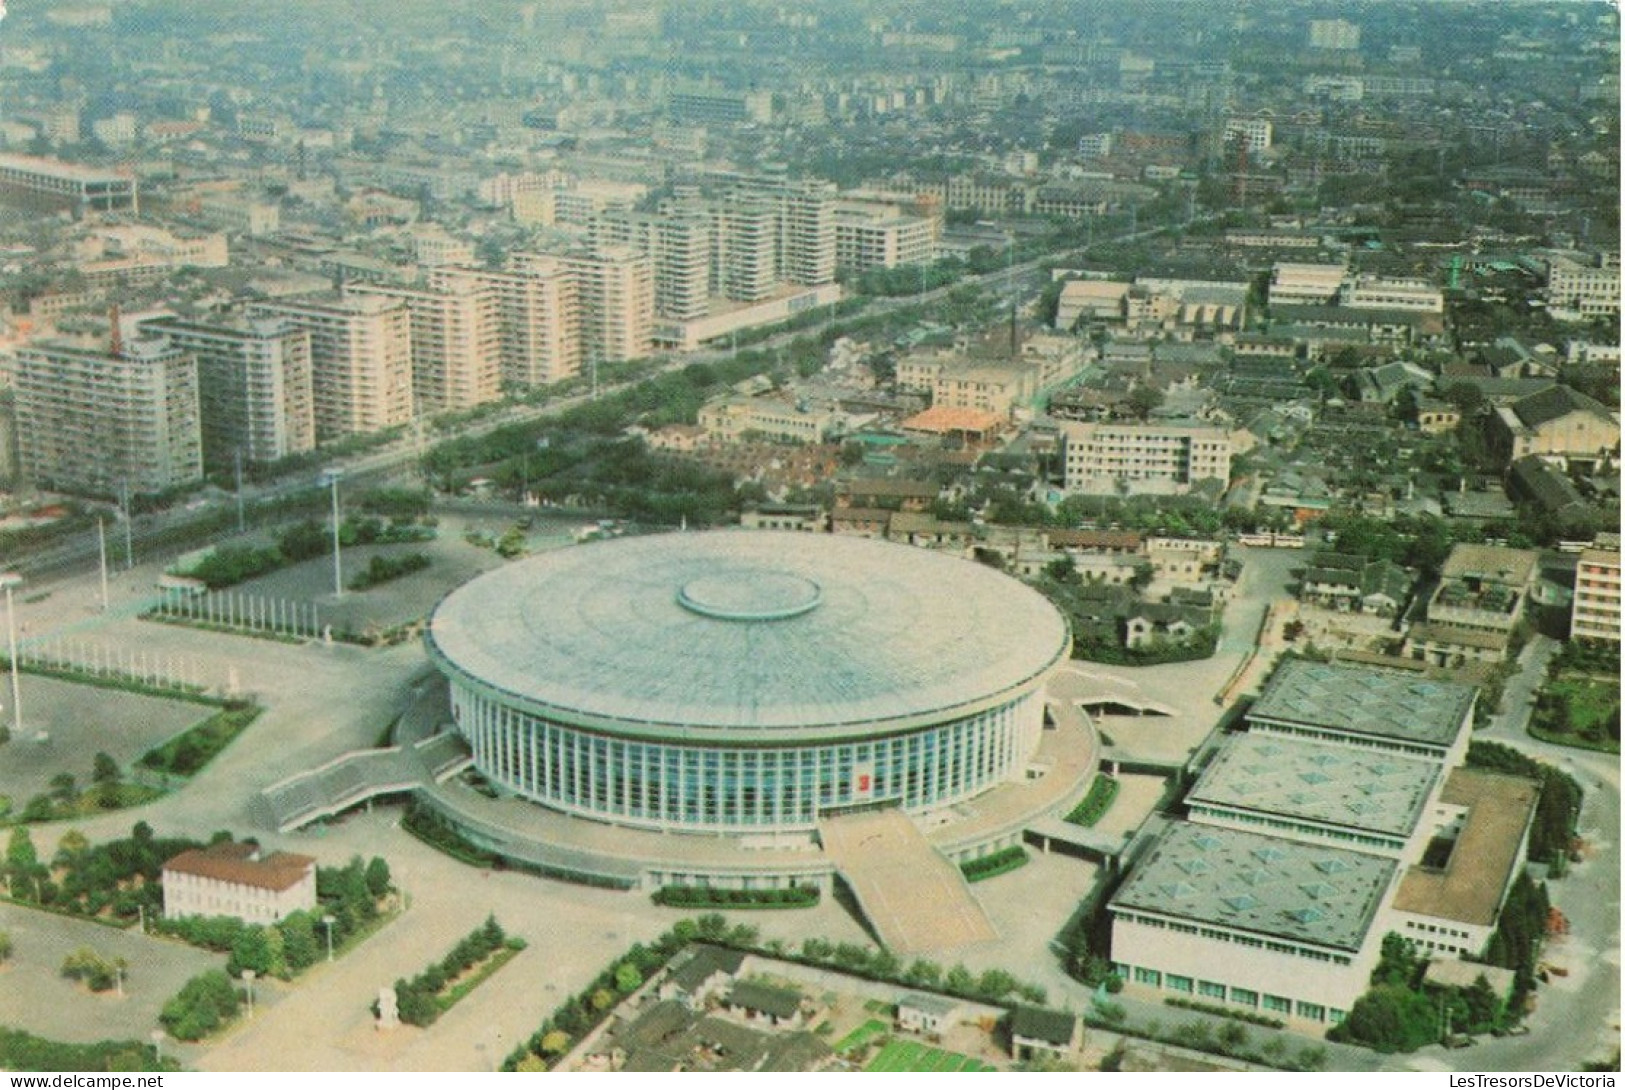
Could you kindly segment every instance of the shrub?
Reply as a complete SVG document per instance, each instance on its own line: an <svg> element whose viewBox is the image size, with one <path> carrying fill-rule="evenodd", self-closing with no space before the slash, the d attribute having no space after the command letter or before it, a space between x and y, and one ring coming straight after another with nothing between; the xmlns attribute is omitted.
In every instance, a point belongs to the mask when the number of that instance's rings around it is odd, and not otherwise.
<svg viewBox="0 0 1625 1090"><path fill-rule="evenodd" d="M987 855L961 863L960 868L968 882L979 882L1012 871L1026 864L1029 858L1025 849L1019 845L1013 845Z"/></svg>
<svg viewBox="0 0 1625 1090"><path fill-rule="evenodd" d="M184 1041L196 1041L215 1031L235 1018L238 1010L238 996L235 986L225 972L217 969L208 971L193 978L162 1009L159 1020L172 1036Z"/></svg>
<svg viewBox="0 0 1625 1090"><path fill-rule="evenodd" d="M61 967L61 976L84 983L93 991L100 992L113 988L125 967L124 959L109 959L89 947L82 947L65 957Z"/></svg>

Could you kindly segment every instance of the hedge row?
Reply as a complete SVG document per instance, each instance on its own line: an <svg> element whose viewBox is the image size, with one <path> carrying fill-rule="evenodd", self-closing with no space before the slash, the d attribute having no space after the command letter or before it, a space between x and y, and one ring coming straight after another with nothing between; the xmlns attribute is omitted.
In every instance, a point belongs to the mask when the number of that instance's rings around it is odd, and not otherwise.
<svg viewBox="0 0 1625 1090"><path fill-rule="evenodd" d="M1177 996L1171 996L1164 999L1164 1003L1171 1007L1188 1010L1275 1029L1281 1029L1286 1025L1283 1020L1249 1010L1206 1003Z"/></svg>
<svg viewBox="0 0 1625 1090"><path fill-rule="evenodd" d="M60 1042L38 1037L25 1031L0 1027L0 1068L15 1072L114 1072L176 1070L175 1061L167 1060L159 1064L152 1045L132 1040L118 1041L106 1040L90 1044Z"/></svg>
<svg viewBox="0 0 1625 1090"><path fill-rule="evenodd" d="M1098 775L1085 798L1064 817L1065 822L1085 827L1091 827L1106 813L1116 798L1121 786L1119 781L1109 776Z"/></svg>
<svg viewBox="0 0 1625 1090"><path fill-rule="evenodd" d="M399 1017L405 1023L422 1027L430 1025L468 991L453 984L462 974L509 948L515 953L523 946L516 940L510 940L494 917L490 916L484 924L470 932L441 960L410 980L397 980L395 987ZM451 985L453 994L446 994Z"/></svg>
<svg viewBox="0 0 1625 1090"><path fill-rule="evenodd" d="M786 889L736 890L689 886L666 886L654 892L652 899L655 904L673 907L731 909L770 909L810 907L819 903L820 889L812 886L794 886Z"/></svg>
<svg viewBox="0 0 1625 1090"><path fill-rule="evenodd" d="M987 855L961 863L960 868L967 881L974 883L1013 871L1025 865L1029 860L1028 852L1018 844Z"/></svg>

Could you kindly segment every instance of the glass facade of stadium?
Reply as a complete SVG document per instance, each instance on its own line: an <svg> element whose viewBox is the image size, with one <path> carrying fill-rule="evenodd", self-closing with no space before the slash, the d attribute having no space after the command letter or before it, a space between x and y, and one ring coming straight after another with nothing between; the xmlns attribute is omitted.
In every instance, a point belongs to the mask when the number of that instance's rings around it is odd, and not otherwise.
<svg viewBox="0 0 1625 1090"><path fill-rule="evenodd" d="M474 763L494 784L551 808L612 823L669 831L718 832L784 832L813 830L820 811L893 803L911 812L926 812L970 798L999 783L1021 778L1042 731L1042 699L1034 687L990 708L954 718L952 708L938 725L889 730L882 723L862 737L790 745L740 744L740 732L716 731L718 739L685 744L613 735L548 720L511 706L452 680L453 717L472 747ZM705 735L707 728L689 728L684 733Z"/></svg>

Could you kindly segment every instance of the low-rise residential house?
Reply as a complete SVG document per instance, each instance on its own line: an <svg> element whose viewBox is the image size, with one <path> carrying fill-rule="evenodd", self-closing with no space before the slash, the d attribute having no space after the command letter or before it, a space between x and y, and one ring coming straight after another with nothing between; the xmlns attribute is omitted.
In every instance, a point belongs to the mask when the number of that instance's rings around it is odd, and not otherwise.
<svg viewBox="0 0 1625 1090"><path fill-rule="evenodd" d="M1337 553L1321 552L1314 557L1301 580L1300 600L1322 608L1387 617L1397 616L1408 599L1415 581L1413 573L1389 561Z"/></svg>
<svg viewBox="0 0 1625 1090"><path fill-rule="evenodd" d="M787 504L763 503L753 507L746 507L740 514L740 526L749 529L774 530L804 532L825 532L829 518L818 504Z"/></svg>
<svg viewBox="0 0 1625 1090"><path fill-rule="evenodd" d="M853 478L836 484L836 507L874 508L888 510L923 511L939 496L941 489L933 482L896 478Z"/></svg>
<svg viewBox="0 0 1625 1090"><path fill-rule="evenodd" d="M1224 547L1221 542L1210 540L1163 538L1151 538L1145 544L1145 554L1155 578L1165 582L1190 584L1218 578L1220 566L1224 557Z"/></svg>
<svg viewBox="0 0 1625 1090"><path fill-rule="evenodd" d="M941 520L928 513L922 512L899 511L892 514L888 522L886 536L888 540L937 550L964 553L974 545L978 538L977 528L973 523Z"/></svg>
<svg viewBox="0 0 1625 1090"><path fill-rule="evenodd" d="M660 999L678 999L693 1010L703 1010L710 999L720 994L732 985L742 968L746 955L740 951L708 945L696 945L693 950L692 956L671 971L658 990Z"/></svg>
<svg viewBox="0 0 1625 1090"><path fill-rule="evenodd" d="M838 535L854 536L875 539L881 539L885 537L892 512L884 509L865 507L847 507L837 506L830 516L831 532Z"/></svg>
<svg viewBox="0 0 1625 1090"><path fill-rule="evenodd" d="M750 981L738 981L722 1000L724 1008L742 1017L746 1022L760 1024L782 1029L799 1029L805 1021L805 1013L802 1006L802 996L796 991Z"/></svg>
<svg viewBox="0 0 1625 1090"><path fill-rule="evenodd" d="M1064 1061L1075 1056L1081 1048L1083 1038L1080 1020L1076 1014L1034 1007L1018 1006L1012 1011L1010 1025L1013 1057L1019 1062L1048 1059Z"/></svg>
<svg viewBox="0 0 1625 1090"><path fill-rule="evenodd" d="M1423 621L1412 625L1405 642L1405 653L1413 659L1448 666L1470 661L1493 662L1503 659L1511 647L1512 635L1522 617L1539 569L1537 552L1485 545L1457 544L1443 564L1440 581L1428 603Z"/></svg>
<svg viewBox="0 0 1625 1090"><path fill-rule="evenodd" d="M1562 472L1539 456L1531 455L1514 460L1508 470L1507 486L1509 494L1518 499L1533 504L1543 512L1560 518L1584 513L1589 506L1576 487Z"/></svg>
<svg viewBox="0 0 1625 1090"><path fill-rule="evenodd" d="M1124 624L1123 644L1130 649L1141 648L1160 640L1175 643L1187 640L1213 621L1212 607L1171 602L1141 602L1131 611Z"/></svg>
<svg viewBox="0 0 1625 1090"><path fill-rule="evenodd" d="M1444 434L1455 430L1461 422L1461 411L1452 403L1431 398L1422 398L1418 404L1417 426L1424 434L1435 435Z"/></svg>
<svg viewBox="0 0 1625 1090"><path fill-rule="evenodd" d="M1404 361L1392 361L1376 367L1363 369L1358 373L1358 378L1361 401L1390 404L1406 389L1414 391L1430 389L1435 378L1431 372L1415 364Z"/></svg>
<svg viewBox="0 0 1625 1090"><path fill-rule="evenodd" d="M965 1006L964 1001L947 996L927 993L907 993L898 998L896 1018L899 1029L934 1039L940 1039L958 1026L964 1016Z"/></svg>

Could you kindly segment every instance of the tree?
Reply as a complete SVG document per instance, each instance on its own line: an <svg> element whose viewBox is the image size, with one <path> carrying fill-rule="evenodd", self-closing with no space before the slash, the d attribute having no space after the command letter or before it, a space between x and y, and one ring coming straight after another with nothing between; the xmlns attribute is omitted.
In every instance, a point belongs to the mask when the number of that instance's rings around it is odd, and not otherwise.
<svg viewBox="0 0 1625 1090"><path fill-rule="evenodd" d="M1385 1053L1400 1051L1408 1052L1439 1039L1441 1026L1437 1010L1426 996L1404 987L1384 985L1373 988L1355 1002L1344 1021L1330 1031L1328 1037L1333 1040L1363 1045Z"/></svg>
<svg viewBox="0 0 1625 1090"><path fill-rule="evenodd" d="M8 843L6 860L14 879L31 877L40 869L37 855L28 830L22 826L15 826L12 831Z"/></svg>
<svg viewBox="0 0 1625 1090"><path fill-rule="evenodd" d="M65 957L61 967L61 975L66 978L84 982L92 991L101 992L112 988L127 966L123 959L109 959L89 947L81 947Z"/></svg>
<svg viewBox="0 0 1625 1090"><path fill-rule="evenodd" d="M1069 555L1064 555L1051 561L1045 566L1044 573L1047 578L1063 583L1076 583L1080 577L1074 559Z"/></svg>
<svg viewBox="0 0 1625 1090"><path fill-rule="evenodd" d="M60 838L58 846L58 858L66 862L71 862L83 856L90 848L90 843L84 833L77 829L70 829Z"/></svg>
<svg viewBox="0 0 1625 1090"><path fill-rule="evenodd" d="M49 782L51 797L63 804L71 803L77 795L77 788L76 779L71 773L61 772L53 776Z"/></svg>
<svg viewBox="0 0 1625 1090"><path fill-rule="evenodd" d="M1244 1050L1250 1041L1250 1036L1245 1026L1235 1022L1227 1022L1218 1030L1218 1042L1222 1051L1227 1055L1238 1055Z"/></svg>
<svg viewBox="0 0 1625 1090"><path fill-rule="evenodd" d="M390 869L386 861L380 857L375 856L369 862L365 871L365 880L367 888L374 900L380 900L388 893L391 887L391 874Z"/></svg>
<svg viewBox="0 0 1625 1090"><path fill-rule="evenodd" d="M1386 986L1411 987L1417 983L1417 979L1424 966L1413 942L1396 933L1390 932L1383 937L1378 965L1373 969L1370 982L1373 987Z"/></svg>
<svg viewBox="0 0 1625 1090"><path fill-rule="evenodd" d="M1138 419L1143 420L1164 403L1164 393L1153 386L1142 383L1137 385L1128 393L1127 402L1130 409Z"/></svg>
<svg viewBox="0 0 1625 1090"><path fill-rule="evenodd" d="M241 933L233 944L227 966L228 973L240 976L244 968L263 975L271 971L273 961L271 948L265 928L251 925Z"/></svg>
<svg viewBox="0 0 1625 1090"><path fill-rule="evenodd" d="M92 782L98 787L103 788L115 786L120 782L121 774L118 764L110 755L103 751L96 753L93 762Z"/></svg>
<svg viewBox="0 0 1625 1090"><path fill-rule="evenodd" d="M1462 989L1460 993L1466 1016L1464 1029L1473 1032L1480 1032L1493 1028L1499 1024L1503 1013L1501 998L1497 995L1484 974L1480 974L1468 988Z"/></svg>
<svg viewBox="0 0 1625 1090"><path fill-rule="evenodd" d="M283 955L290 970L297 971L313 965L321 955L321 948L316 936L314 922L308 913L294 912L284 919L279 926L283 942Z"/></svg>
<svg viewBox="0 0 1625 1090"><path fill-rule="evenodd" d="M625 962L615 968L615 982L616 990L625 995L632 993L643 983L643 977L637 967L629 962Z"/></svg>

